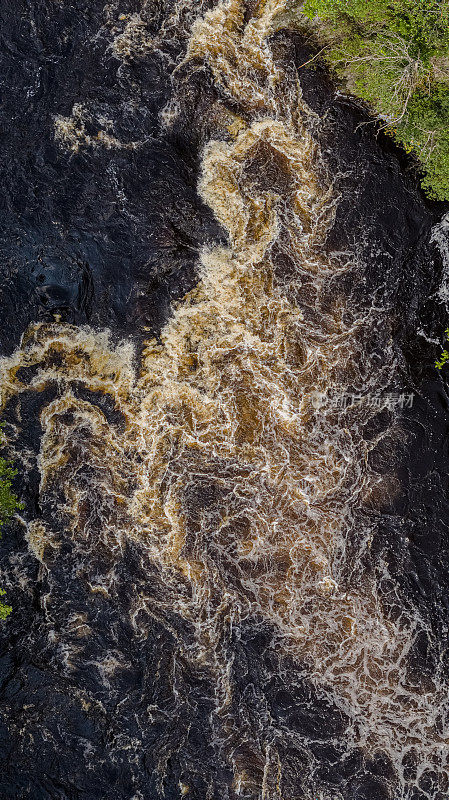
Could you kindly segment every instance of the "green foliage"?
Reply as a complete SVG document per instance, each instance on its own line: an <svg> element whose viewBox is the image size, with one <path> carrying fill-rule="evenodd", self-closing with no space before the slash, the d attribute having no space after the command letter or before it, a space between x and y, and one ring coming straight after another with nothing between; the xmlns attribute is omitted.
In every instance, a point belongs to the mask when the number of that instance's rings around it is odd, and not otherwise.
<svg viewBox="0 0 449 800"><path fill-rule="evenodd" d="M12 466L10 462L0 457L0 537L1 535L1 529L4 524L10 520L17 508L21 508L22 504L18 502L18 498L12 489L12 482L17 472ZM4 620L10 613L12 609L0 599L0 620ZM5 591L0 588L0 597L5 596Z"/></svg>
<svg viewBox="0 0 449 800"><path fill-rule="evenodd" d="M410 101L408 108L408 113L401 127L397 132L397 138L406 145L408 149L415 148L419 154L425 167L426 173L422 183L428 194L436 199L449 199L449 87L435 83L431 92L416 91Z"/></svg>
<svg viewBox="0 0 449 800"><path fill-rule="evenodd" d="M325 41L327 59L352 91L370 104L377 113L382 125L409 152L413 150L422 162L424 175L422 186L434 199L449 199L449 0L344 0L305 0L302 9L303 14L318 23L318 32Z"/></svg>
<svg viewBox="0 0 449 800"><path fill-rule="evenodd" d="M12 490L12 482L18 471L14 469L9 462L0 457L0 531L4 524L10 519L19 505L17 497Z"/></svg>
<svg viewBox="0 0 449 800"><path fill-rule="evenodd" d="M344 18L361 32L369 36L388 31L403 37L416 53L428 58L434 55L446 54L449 46L449 32L448 28L449 6L447 0L368 0L308 0L304 0L303 13L310 18L318 17L339 22Z"/></svg>
<svg viewBox="0 0 449 800"><path fill-rule="evenodd" d="M0 600L0 620L3 620L7 618L11 612L12 611L12 607L3 603L4 602ZM0 590L0 596L4 596L6 594L5 590L1 589Z"/></svg>
<svg viewBox="0 0 449 800"><path fill-rule="evenodd" d="M444 365L449 359L449 351L446 349L444 349L441 355L440 359L435 362L435 365L438 370L441 370ZM446 338L446 339L449 343L449 328L446 328L445 332Z"/></svg>

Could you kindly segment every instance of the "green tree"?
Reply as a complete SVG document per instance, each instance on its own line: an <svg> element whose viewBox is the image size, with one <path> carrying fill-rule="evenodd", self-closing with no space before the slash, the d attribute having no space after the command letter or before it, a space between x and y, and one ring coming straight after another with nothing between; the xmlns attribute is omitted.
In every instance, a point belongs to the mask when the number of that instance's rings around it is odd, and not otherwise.
<svg viewBox="0 0 449 800"><path fill-rule="evenodd" d="M308 19L312 20L319 37L323 39L325 56L352 92L369 103L380 121L382 127L410 152L414 151L421 162L423 174L422 186L431 197L442 200L449 200L449 0L327 0L305 0L301 10Z"/></svg>

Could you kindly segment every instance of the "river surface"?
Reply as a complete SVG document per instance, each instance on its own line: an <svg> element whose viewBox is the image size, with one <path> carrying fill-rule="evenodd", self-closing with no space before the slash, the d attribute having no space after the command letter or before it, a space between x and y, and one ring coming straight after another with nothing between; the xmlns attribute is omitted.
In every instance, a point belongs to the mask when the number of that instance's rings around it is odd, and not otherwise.
<svg viewBox="0 0 449 800"><path fill-rule="evenodd" d="M298 24L295 5L281 0L111 0L21 0L0 10L2 147L0 396L7 454L15 460L24 508L2 536L0 581L14 608L0 635L0 798L10 800L445 800L449 793L449 667L447 651L449 596L448 394L435 366L449 314L449 220L447 205L427 202L418 188L416 169L354 100L337 91Z"/></svg>

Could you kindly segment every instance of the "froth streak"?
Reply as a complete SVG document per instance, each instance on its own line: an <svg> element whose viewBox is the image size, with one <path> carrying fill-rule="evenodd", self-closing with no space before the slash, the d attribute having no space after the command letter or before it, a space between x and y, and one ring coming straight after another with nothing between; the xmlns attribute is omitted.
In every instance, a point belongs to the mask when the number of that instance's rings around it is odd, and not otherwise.
<svg viewBox="0 0 449 800"><path fill-rule="evenodd" d="M321 246L332 222L335 199L324 181L316 145L309 131L310 113L301 98L300 88L273 63L267 38L281 3L263 2L245 27L242 3L232 0L217 6L194 25L186 59L207 59L217 85L252 114L252 123L240 122L224 140L212 140L204 151L199 191L229 235L229 246L203 250L199 284L176 308L159 341L148 342L138 376L134 374L132 349L125 344L113 345L106 334L59 324L33 327L16 353L2 362L3 403L25 390L40 391L55 381L59 393L41 412L43 435L39 460L42 493L58 498L57 513L67 517L79 542L119 549L125 536L139 537L165 577L172 609L190 619L196 630L196 643L189 656L203 661L217 672L217 718L227 755L233 762L236 788L269 798L280 797L282 766L274 745L261 750L263 782L256 787L231 746L237 725L228 711L233 693L224 645L227 632L250 616L261 615L279 631L280 647L307 665L313 679L352 720L347 744L385 748L397 764L399 793L408 796L401 761L409 749L418 748L422 765L438 765L444 781L447 776L447 733L441 726L445 692L437 678L426 694L407 680L407 657L421 623L419 619L386 620L374 580L348 587L344 581L345 537L361 500L386 486L366 465L370 444L363 440L362 428L374 411L364 402L347 416L329 407L314 408L315 393L342 392L355 385L362 394L383 389L394 367L393 351L385 349L383 371L371 369L357 349L358 333L377 324L374 311L362 318L339 297L324 301L326 282L345 268L343 258L324 258ZM125 424L114 427L100 407L77 395L76 386L110 395ZM279 242L295 266L287 283L277 275L273 252ZM268 185L257 166L262 156L275 166L277 181ZM19 367L39 367L27 383L18 378ZM41 558L44 529L35 520ZM360 531L361 551L370 539L370 530Z"/></svg>

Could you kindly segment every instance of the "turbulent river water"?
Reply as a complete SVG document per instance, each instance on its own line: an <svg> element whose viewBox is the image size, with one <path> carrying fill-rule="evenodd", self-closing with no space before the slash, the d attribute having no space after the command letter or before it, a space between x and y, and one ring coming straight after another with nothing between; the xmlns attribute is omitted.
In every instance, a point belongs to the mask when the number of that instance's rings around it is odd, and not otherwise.
<svg viewBox="0 0 449 800"><path fill-rule="evenodd" d="M1 581L15 610L1 630L0 685L0 797L10 800L174 800L443 800L449 793L449 672L447 657L449 575L447 393L433 366L448 321L449 226L446 207L424 201L413 168L355 102L336 91L297 25L297 7L281 0L113 0L105 5L95 0L22 0L1 11L3 149L0 394L7 453L19 467L18 490L26 505L2 537Z"/></svg>

